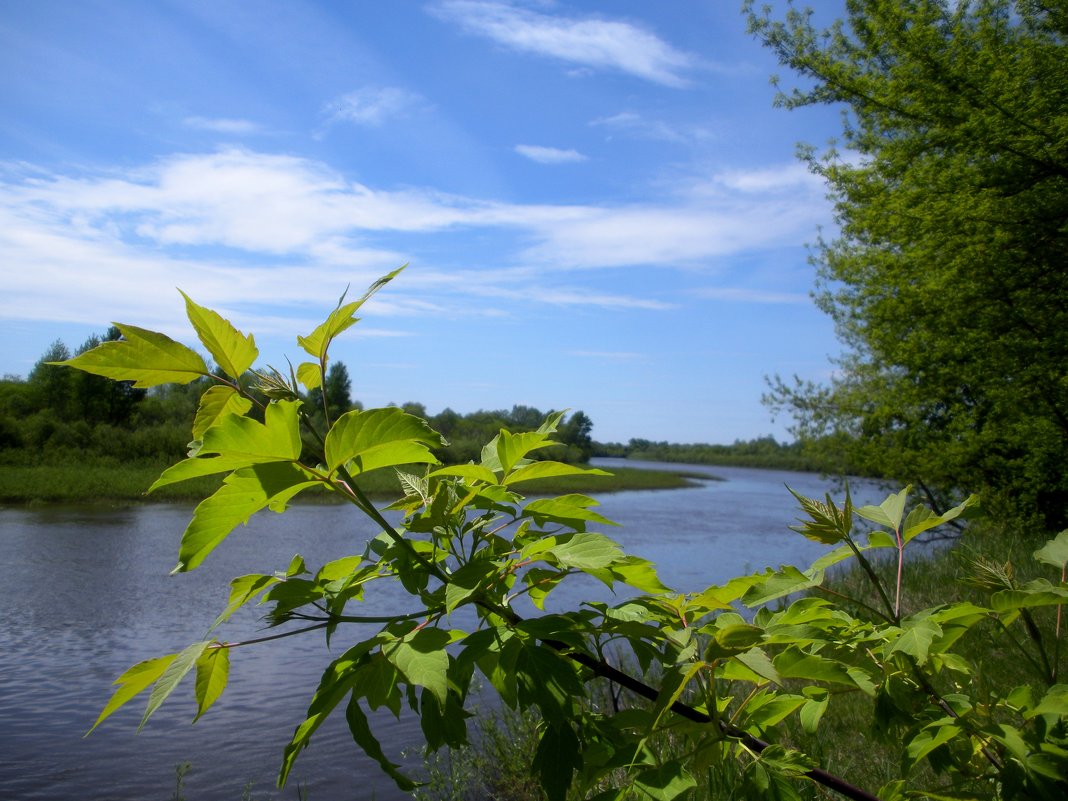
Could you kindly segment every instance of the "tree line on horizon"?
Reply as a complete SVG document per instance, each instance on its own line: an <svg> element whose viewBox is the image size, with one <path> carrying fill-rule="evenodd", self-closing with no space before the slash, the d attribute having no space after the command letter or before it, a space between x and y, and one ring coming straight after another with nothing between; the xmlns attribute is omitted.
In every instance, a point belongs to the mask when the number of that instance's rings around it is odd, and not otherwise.
<svg viewBox="0 0 1068 801"><path fill-rule="evenodd" d="M60 339L52 343L25 378L7 374L0 381L0 463L45 463L75 457L138 463L171 463L184 457L189 445L191 424L207 381L168 385L147 390L134 388L130 382L119 382L53 364L90 350L103 342L120 338L120 332L114 326L101 336L92 336L73 352ZM423 403L409 401L398 405L406 412L426 419L449 443L434 453L446 465L479 460L482 447L502 429L518 432L536 430L550 413L530 406L516 405L509 410L480 410L463 415L449 408L431 416ZM352 397L351 379L343 361L333 361L322 386L307 393L306 404L313 418L335 417L364 406ZM541 457L575 464L587 462L593 453L592 420L580 410L566 416L555 437L559 444L538 452ZM256 396L254 383L249 376L247 389Z"/></svg>
<svg viewBox="0 0 1068 801"><path fill-rule="evenodd" d="M100 336L91 336L73 352L60 339L52 343L25 378L8 374L0 380L0 463L43 463L75 456L136 463L170 462L184 457L189 444L189 430L204 382L144 389L50 364L81 354L104 342L121 337L114 326ZM680 443L633 438L626 443L601 443L592 439L593 421L581 410L567 415L555 437L560 444L539 452L540 457L576 464L586 463L594 455L663 462L732 465L815 471L823 469L805 442L779 443L771 435L729 444ZM423 403L410 401L399 405L404 411L427 420L449 443L434 453L445 464L460 464L479 460L482 447L502 429L518 432L536 430L550 413L525 405L515 405L509 410L478 410L464 415L450 408L430 415ZM344 362L332 361L322 387L311 390L306 397L307 409L320 423L325 417L324 402L332 417L364 406L352 396L352 382Z"/></svg>

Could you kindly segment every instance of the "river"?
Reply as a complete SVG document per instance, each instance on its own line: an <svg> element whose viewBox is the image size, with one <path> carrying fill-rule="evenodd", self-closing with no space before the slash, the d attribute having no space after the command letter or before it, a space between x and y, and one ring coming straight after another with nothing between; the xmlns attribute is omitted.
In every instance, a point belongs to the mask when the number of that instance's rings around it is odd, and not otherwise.
<svg viewBox="0 0 1068 801"><path fill-rule="evenodd" d="M171 577L178 541L192 511L189 505L154 504L112 509L61 507L42 509L0 508L0 586L5 610L0 623L0 799L7 801L136 801L174 798L177 765L188 762L183 795L189 801L298 798L299 787L311 801L406 798L352 742L340 712L320 730L298 760L284 792L273 787L283 747L303 715L328 656L319 632L232 652L230 685L219 703L195 726L191 687L181 686L140 733L136 732L145 701L138 699L83 738L112 691L111 681L134 662L177 650L199 639L225 603L230 577L283 569L298 550L310 566L357 551L376 529L346 506L297 505L281 516L265 511L235 531L196 572ZM785 486L819 497L830 487L815 474L679 465L683 469L720 476L689 489L616 493L602 496L599 512L623 526L604 530L627 550L656 562L662 581L682 591L697 590L745 572L786 563L806 565L823 549L787 529L798 511ZM406 749L408 762L417 763L418 724L407 717L398 722L387 714L374 719L375 730L391 757ZM226 625L218 636L233 641L262 633L254 610ZM575 604L601 585L579 583L570 592L559 590L553 605ZM852 489L865 502L877 501L875 488L865 484ZM365 612L399 611L387 596ZM599 460L607 468L623 462ZM345 647L338 639L333 654Z"/></svg>

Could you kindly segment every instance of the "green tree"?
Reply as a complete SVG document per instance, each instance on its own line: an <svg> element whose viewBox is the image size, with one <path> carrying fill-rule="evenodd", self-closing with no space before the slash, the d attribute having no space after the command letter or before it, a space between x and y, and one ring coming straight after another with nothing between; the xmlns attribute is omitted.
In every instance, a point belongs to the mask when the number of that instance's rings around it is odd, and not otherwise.
<svg viewBox="0 0 1068 801"><path fill-rule="evenodd" d="M321 412L323 408L323 395L331 417L334 418L348 411L354 407L351 395L351 381L346 365L340 361L334 361L327 372L323 387L312 389L308 395L310 404L317 412Z"/></svg>
<svg viewBox="0 0 1068 801"><path fill-rule="evenodd" d="M937 506L955 486L978 487L1005 512L1036 508L1042 524L1055 529L1068 522L1068 294L1068 55L1065 51L1068 11L1066 4L999 0L947 3L924 0L852 0L846 18L821 31L810 13L789 9L781 19L747 5L750 30L802 79L801 87L781 92L776 102L787 109L823 103L845 105L841 150L801 151L812 170L826 180L835 205L837 232L816 244L817 302L833 319L846 350L829 385L773 380L768 403L795 416L795 434L840 453L842 467L912 481L923 487Z"/></svg>
<svg viewBox="0 0 1068 801"><path fill-rule="evenodd" d="M49 409L57 418L66 419L72 408L72 391L73 379L70 371L58 366L53 363L69 359L71 355L69 349L62 341L57 339L49 347L30 371L27 382L30 388L30 393L37 410Z"/></svg>
<svg viewBox="0 0 1068 801"><path fill-rule="evenodd" d="M101 376L78 372L69 379L71 386L71 416L91 424L106 423L113 425L123 425L129 422L139 404L147 394L145 389L134 388L131 381L113 381ZM103 342L113 342L121 339L121 331L112 325L103 336L91 335L78 349L76 354L82 354L98 346Z"/></svg>

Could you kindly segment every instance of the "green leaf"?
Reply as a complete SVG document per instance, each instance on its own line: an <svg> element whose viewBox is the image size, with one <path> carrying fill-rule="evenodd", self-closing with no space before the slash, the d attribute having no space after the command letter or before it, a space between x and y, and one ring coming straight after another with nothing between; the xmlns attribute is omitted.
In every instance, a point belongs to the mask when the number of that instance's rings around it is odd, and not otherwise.
<svg viewBox="0 0 1068 801"><path fill-rule="evenodd" d="M431 692L441 705L444 706L448 689L447 676L449 661L445 646L453 639L448 631L434 628L425 628L416 630L400 639L382 646L382 652L391 663L396 667L409 683L424 687Z"/></svg>
<svg viewBox="0 0 1068 801"><path fill-rule="evenodd" d="M808 589L821 583L823 576L821 572L810 575L802 572L794 566L789 565L781 567L778 571L768 569L762 576L756 577L757 581L744 593L742 600L747 606L754 607L782 597Z"/></svg>
<svg viewBox="0 0 1068 801"><path fill-rule="evenodd" d="M251 574L234 578L230 584L231 588L227 606L212 624L211 629L214 629L226 621L240 608L263 593L267 589L280 581L277 577L264 574Z"/></svg>
<svg viewBox="0 0 1068 801"><path fill-rule="evenodd" d="M602 534L596 533L578 532L550 548L546 553L552 555L560 566L582 570L606 567L621 559L623 554L618 544Z"/></svg>
<svg viewBox="0 0 1068 801"><path fill-rule="evenodd" d="M763 729L777 725L807 702L806 698L796 695L769 693L764 690L755 694L742 710L746 726L753 726Z"/></svg>
<svg viewBox="0 0 1068 801"><path fill-rule="evenodd" d="M481 465L469 464L463 465L451 465L436 469L429 474L432 477L457 477L466 479L470 482L479 481L493 485L497 484L497 475Z"/></svg>
<svg viewBox="0 0 1068 801"><path fill-rule="evenodd" d="M647 594L660 594L672 592L672 590L661 582L655 568L654 562L635 556L626 556L616 560L606 569L613 577L627 585Z"/></svg>
<svg viewBox="0 0 1068 801"><path fill-rule="evenodd" d="M658 767L641 771L634 779L634 787L643 793L647 797L659 801L671 801L697 787L697 782L683 766L680 762L670 761Z"/></svg>
<svg viewBox="0 0 1068 801"><path fill-rule="evenodd" d="M159 678L179 654L170 654L137 663L128 669L113 682L121 686L114 693L86 735L90 733L115 712L159 679Z"/></svg>
<svg viewBox="0 0 1068 801"><path fill-rule="evenodd" d="M825 503L801 495L788 486L788 491L797 499L804 512L809 515L809 520L801 522L801 526L791 526L790 528L808 538L829 545L834 544L849 536L852 526L852 505L848 490L843 507L838 507L832 500L829 493L825 497Z"/></svg>
<svg viewBox="0 0 1068 801"><path fill-rule="evenodd" d="M570 494L554 498L541 499L530 502L523 511L523 516L533 518L537 524L554 523L572 527L579 531L584 531L586 523L590 522L605 525L619 525L588 509L589 507L599 505L597 501L585 495Z"/></svg>
<svg viewBox="0 0 1068 801"><path fill-rule="evenodd" d="M890 649L890 653L900 652L905 653L913 657L920 666L926 663L930 646L935 639L943 634L942 628L935 621L925 618L917 620L907 620L902 624L903 632Z"/></svg>
<svg viewBox="0 0 1068 801"><path fill-rule="evenodd" d="M258 464L299 460L302 444L300 438L298 417L299 401L273 401L266 407L264 424L243 416L227 415L206 431L198 455L180 462L167 469L148 489L149 493L163 486L192 478L232 471Z"/></svg>
<svg viewBox="0 0 1068 801"><path fill-rule="evenodd" d="M236 471L226 478L223 485L218 491L198 505L183 535L179 552L179 563L174 572L185 572L196 568L213 549L239 524L246 523L252 514L268 506L280 507L300 491L319 483L306 471L287 461L246 467Z"/></svg>
<svg viewBox="0 0 1068 801"><path fill-rule="evenodd" d="M351 461L353 473L363 473L380 468L415 463L436 464L438 460L428 450L448 443L423 420L394 407L364 411L356 410L342 415L327 434L325 445L327 466L331 472Z"/></svg>
<svg viewBox="0 0 1068 801"><path fill-rule="evenodd" d="M717 627L706 648L705 659L710 661L725 658L745 652L757 645L763 640L765 633L763 629L746 623L737 623Z"/></svg>
<svg viewBox="0 0 1068 801"><path fill-rule="evenodd" d="M516 467L522 465L525 458L531 451L546 447L554 444L544 432L525 432L516 435L502 429L496 439L496 452L500 468L506 476Z"/></svg>
<svg viewBox="0 0 1068 801"><path fill-rule="evenodd" d="M196 671L195 694L198 705L198 709L194 722L202 716L214 703L224 690L227 684L229 669L229 649L220 647L208 647L196 661Z"/></svg>
<svg viewBox="0 0 1068 801"><path fill-rule="evenodd" d="M505 476L501 483L509 485L531 480L570 475L587 475L610 476L611 473L598 469L586 469L559 462L546 460L533 462L514 470Z"/></svg>
<svg viewBox="0 0 1068 801"><path fill-rule="evenodd" d="M903 526L902 537L904 542L908 542L921 533L941 525L962 515L968 508L978 504L980 498L976 495L972 495L963 502L940 515L937 515L926 507L918 506L911 511L906 518Z"/></svg>
<svg viewBox="0 0 1068 801"><path fill-rule="evenodd" d="M963 731L949 718L945 718L937 724L931 724L919 732L906 746L906 755L908 764L913 765L937 748L953 739Z"/></svg>
<svg viewBox="0 0 1068 801"><path fill-rule="evenodd" d="M754 647L748 651L734 655L722 670L722 677L730 679L738 679L762 684L765 680L780 683L781 679L772 661L765 651L758 647Z"/></svg>
<svg viewBox="0 0 1068 801"><path fill-rule="evenodd" d="M828 707L829 694L826 690L817 688L807 688L805 694L809 699L801 708L799 712L799 719L805 732L811 735L817 732L820 720Z"/></svg>
<svg viewBox="0 0 1068 801"><path fill-rule="evenodd" d="M856 509L857 514L871 521L896 531L900 530L905 505L907 497L913 488L909 485L898 493L891 495L877 507L868 505Z"/></svg>
<svg viewBox="0 0 1068 801"><path fill-rule="evenodd" d="M1068 718L1068 685L1060 684L1052 686L1035 707L1025 713L1024 717L1030 719L1040 715L1054 715L1063 719Z"/></svg>
<svg viewBox="0 0 1068 801"><path fill-rule="evenodd" d="M250 410L252 405L251 401L243 397L234 388L224 385L217 385L209 388L201 397L192 430L193 439L202 439L206 430L227 414L244 415Z"/></svg>
<svg viewBox="0 0 1068 801"><path fill-rule="evenodd" d="M1034 552L1034 558L1041 562L1063 570L1068 562L1068 528L1058 534L1055 538L1050 540L1041 548Z"/></svg>
<svg viewBox="0 0 1068 801"><path fill-rule="evenodd" d="M265 411L264 424L247 417L229 415L205 432L200 454L219 454L226 457L246 459L248 465L270 462L299 460L302 448L299 427L298 412L301 402L280 400L270 402Z"/></svg>
<svg viewBox="0 0 1068 801"><path fill-rule="evenodd" d="M298 725L289 743L285 746L278 781L279 787L283 787L299 753L308 745L312 736L340 702L350 691L359 678L361 667L367 658L367 653L376 643L376 639L369 639L355 645L331 663L325 670L309 705L305 720Z"/></svg>
<svg viewBox="0 0 1068 801"><path fill-rule="evenodd" d="M1055 585L1044 579L1036 579L1017 589L999 591L990 596L989 602L992 609L1001 614L1021 609L1052 605L1068 604L1068 588L1061 586Z"/></svg>
<svg viewBox="0 0 1068 801"><path fill-rule="evenodd" d="M386 774L390 776L402 792L409 793L419 785L400 772L398 765L388 760L384 753L378 740L374 737L366 716L359 704L357 696L353 693L346 709L346 719L351 733L355 742L366 754L377 762Z"/></svg>
<svg viewBox="0 0 1068 801"><path fill-rule="evenodd" d="M404 269L403 266L379 279L372 285L360 300L343 305L344 295L336 308L309 336L297 336L297 342L304 350L320 362L324 361L329 347L333 339L358 321L354 314L368 299Z"/></svg>
<svg viewBox="0 0 1068 801"><path fill-rule="evenodd" d="M186 384L210 373L203 359L194 351L162 334L133 326L115 323L125 339L105 342L71 359L58 363L116 380L132 380L135 387L146 388L168 383Z"/></svg>
<svg viewBox="0 0 1068 801"><path fill-rule="evenodd" d="M176 688L183 678L195 665L211 641L202 641L186 647L168 664L151 691L146 709L139 725L138 732L142 729L150 717Z"/></svg>
<svg viewBox="0 0 1068 801"><path fill-rule="evenodd" d="M179 290L186 302L187 315L197 333L200 340L207 349L218 366L228 375L237 380L250 367L259 354L252 335L245 336L228 321L212 310L199 306L183 292Z"/></svg>
<svg viewBox="0 0 1068 801"><path fill-rule="evenodd" d="M571 727L567 721L555 723L551 722L543 727L542 734L536 750L531 768L540 778L540 782L548 801L565 801L575 770L581 768L580 744Z"/></svg>
<svg viewBox="0 0 1068 801"><path fill-rule="evenodd" d="M322 369L319 363L303 362L297 366L296 375L299 382L309 391L316 389L322 386L323 377L322 374Z"/></svg>

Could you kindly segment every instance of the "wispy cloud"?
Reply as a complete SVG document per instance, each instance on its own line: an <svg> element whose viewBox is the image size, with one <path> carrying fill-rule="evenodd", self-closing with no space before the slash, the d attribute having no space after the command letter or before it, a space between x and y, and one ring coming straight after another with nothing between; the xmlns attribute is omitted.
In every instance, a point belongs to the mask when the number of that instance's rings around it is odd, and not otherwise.
<svg viewBox="0 0 1068 801"><path fill-rule="evenodd" d="M630 137L680 143L690 143L707 139L713 136L711 132L702 127L673 125L658 119L652 119L632 111L625 111L611 116L594 119L588 124L593 127L601 127L609 131Z"/></svg>
<svg viewBox="0 0 1068 801"><path fill-rule="evenodd" d="M581 162L587 160L586 156L574 149L561 149L550 147L520 144L514 148L517 153L533 161L544 164L557 164Z"/></svg>
<svg viewBox="0 0 1068 801"><path fill-rule="evenodd" d="M651 298L604 286L584 269L708 266L724 255L765 250L802 241L827 214L821 191L803 182L775 184L760 171L714 176L673 196L631 205L514 204L446 194L427 189L383 190L352 182L320 162L294 156L229 149L213 153L175 155L135 170L53 173L26 165L0 165L0 262L14 267L0 271L0 317L93 322L103 307L116 317L182 325L175 315L174 286L179 285L201 301L236 310L267 302L271 310L256 311L257 330L289 329L309 309L322 307L322 287L366 284L394 265L420 259L422 242L435 254L447 250L455 231L476 230L494 242L493 262L474 258L462 268L425 259L407 280L414 291L400 299L375 300L384 315L477 313L479 304L462 299L495 298L497 312L532 303L617 309L667 310L676 307L669 294ZM802 296L734 289L708 289L703 297L756 302L802 302Z"/></svg>
<svg viewBox="0 0 1068 801"><path fill-rule="evenodd" d="M545 56L586 67L619 71L668 86L685 86L688 82L684 74L696 66L696 58L676 49L655 34L631 23L590 17L578 18L545 14L503 3L484 0L444 0L431 7L432 12L474 34L484 36L514 50Z"/></svg>
<svg viewBox="0 0 1068 801"><path fill-rule="evenodd" d="M261 133L263 129L258 124L248 120L225 118L210 118L198 116L190 116L183 119L183 125L189 128L223 134L240 136Z"/></svg>
<svg viewBox="0 0 1068 801"><path fill-rule="evenodd" d="M420 95L398 87L366 87L345 94L335 98L325 105L323 111L328 123L347 122L358 125L375 127L380 126L389 120L407 114L423 105L424 101Z"/></svg>

